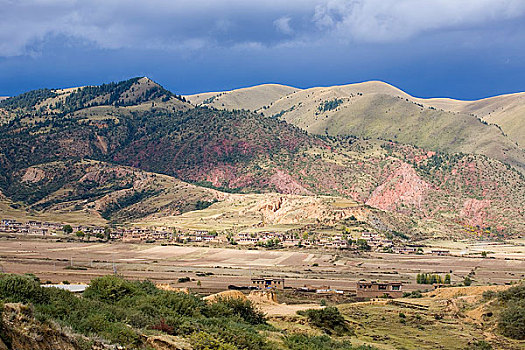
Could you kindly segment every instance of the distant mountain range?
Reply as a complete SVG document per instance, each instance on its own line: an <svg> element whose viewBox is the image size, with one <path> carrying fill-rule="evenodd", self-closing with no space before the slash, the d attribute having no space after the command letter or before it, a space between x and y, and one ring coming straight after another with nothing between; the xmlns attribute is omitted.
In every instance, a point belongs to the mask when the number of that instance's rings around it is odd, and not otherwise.
<svg viewBox="0 0 525 350"><path fill-rule="evenodd" d="M176 95L147 78L134 78L123 82L61 90L40 89L0 101L0 215L55 216L63 220L126 223L176 215L213 206L224 208L226 198L242 201L248 193L280 193L275 204L261 208L261 214L278 221L283 199L300 207L299 197L347 198L358 203L358 208L335 215L335 211L314 209L316 201L308 201L309 210L286 209L307 216L315 212L316 221L333 223L335 217L342 222L354 214L378 229L401 231L413 236L478 234L496 236L522 234L525 228L525 169L523 96L518 94L471 102L436 99L425 100L414 98L385 83L374 82L326 88L299 89L278 85L264 85L232 91L185 96ZM295 214L294 223L302 219Z"/></svg>

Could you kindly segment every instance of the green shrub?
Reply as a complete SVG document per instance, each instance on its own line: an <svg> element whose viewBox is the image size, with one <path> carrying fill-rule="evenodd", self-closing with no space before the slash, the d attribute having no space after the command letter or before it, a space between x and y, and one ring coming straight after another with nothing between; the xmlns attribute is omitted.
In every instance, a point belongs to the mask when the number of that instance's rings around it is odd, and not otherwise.
<svg viewBox="0 0 525 350"><path fill-rule="evenodd" d="M206 332L194 332L190 337L190 341L192 346L194 350L237 350L238 348L231 344L225 343L220 342L215 336Z"/></svg>
<svg viewBox="0 0 525 350"><path fill-rule="evenodd" d="M44 303L48 302L48 295L35 279L30 276L23 276L11 274L0 275L0 298L10 302L16 302L29 303L33 302L40 303Z"/></svg>
<svg viewBox="0 0 525 350"><path fill-rule="evenodd" d="M127 296L130 296L137 292L136 286L131 282L120 277L108 275L103 277L96 278L92 280L89 287L84 291L83 296L87 298L113 303L118 301Z"/></svg>
<svg viewBox="0 0 525 350"><path fill-rule="evenodd" d="M147 296L138 298L139 305L141 305L143 310L147 307L154 308L158 314L160 312L164 314L183 316L194 317L201 316L201 310L207 305L204 301L195 295L178 292L171 292L163 291L154 296Z"/></svg>
<svg viewBox="0 0 525 350"><path fill-rule="evenodd" d="M525 298L524 300L508 302L506 308L501 312L498 325L499 329L501 330L502 334L510 338L521 340L525 340Z"/></svg>
<svg viewBox="0 0 525 350"><path fill-rule="evenodd" d="M491 300L495 298L495 297L499 294L494 291L490 290L485 290L482 295L483 299L487 300Z"/></svg>
<svg viewBox="0 0 525 350"><path fill-rule="evenodd" d="M507 289L498 293L498 298L503 301L505 302L510 301L514 301L525 300L525 283L521 283L520 285L514 286Z"/></svg>
<svg viewBox="0 0 525 350"><path fill-rule="evenodd" d="M492 350L493 348L490 344L485 341L481 340L479 341L475 341L477 342L473 343L473 349L476 350Z"/></svg>
<svg viewBox="0 0 525 350"><path fill-rule="evenodd" d="M211 304L206 311L206 315L210 317L226 317L237 316L246 322L253 325L266 323L265 314L253 306L252 301L235 298L222 298Z"/></svg>
<svg viewBox="0 0 525 350"><path fill-rule="evenodd" d="M416 291L408 292L404 292L403 295L404 298L422 298L422 296L421 291L417 290Z"/></svg>
<svg viewBox="0 0 525 350"><path fill-rule="evenodd" d="M299 312L299 314L307 316L309 323L321 329L326 333L330 335L338 335L353 334L353 331L348 325L342 314L340 312L336 307L328 307L321 309L311 309Z"/></svg>
<svg viewBox="0 0 525 350"><path fill-rule="evenodd" d="M319 336L312 336L304 334L295 334L283 338L284 345L286 346L286 349L293 350L371 350L375 348L367 346L353 347L349 341L336 341L325 335Z"/></svg>
<svg viewBox="0 0 525 350"><path fill-rule="evenodd" d="M254 350L273 350L273 348L268 345L264 336L258 332L258 329L248 324L230 317L225 317L221 318L206 318L201 321L198 326L208 332L216 335L222 342L236 345L239 349Z"/></svg>
<svg viewBox="0 0 525 350"><path fill-rule="evenodd" d="M521 340L525 340L525 283L512 287L498 293L498 300L503 303L503 309L499 317L498 326L502 334L510 338Z"/></svg>
<svg viewBox="0 0 525 350"><path fill-rule="evenodd" d="M463 283L466 286L470 286L472 284L472 280L469 276L465 276Z"/></svg>

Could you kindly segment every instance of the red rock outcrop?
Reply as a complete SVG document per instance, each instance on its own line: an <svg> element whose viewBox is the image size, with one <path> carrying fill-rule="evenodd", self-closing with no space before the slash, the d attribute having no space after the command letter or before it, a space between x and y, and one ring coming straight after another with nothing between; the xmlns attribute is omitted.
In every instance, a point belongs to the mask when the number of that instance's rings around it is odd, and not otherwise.
<svg viewBox="0 0 525 350"><path fill-rule="evenodd" d="M29 167L26 171L22 177L22 182L25 182L36 183L40 181L45 178L46 175L45 171L39 168L33 167Z"/></svg>
<svg viewBox="0 0 525 350"><path fill-rule="evenodd" d="M419 210L427 192L432 186L419 177L412 166L403 162L387 179L384 183L377 187L372 193L366 202L368 205L385 210L395 210L399 204L407 204L416 206Z"/></svg>
<svg viewBox="0 0 525 350"><path fill-rule="evenodd" d="M277 169L274 174L270 177L269 181L271 185L274 185L278 192L286 194L296 194L300 195L309 194L313 194L304 187L290 175L282 170Z"/></svg>
<svg viewBox="0 0 525 350"><path fill-rule="evenodd" d="M490 208L491 200L481 200L470 198L464 201L463 206L461 210L460 215L465 218L470 225L475 226L483 226L487 215L485 209Z"/></svg>

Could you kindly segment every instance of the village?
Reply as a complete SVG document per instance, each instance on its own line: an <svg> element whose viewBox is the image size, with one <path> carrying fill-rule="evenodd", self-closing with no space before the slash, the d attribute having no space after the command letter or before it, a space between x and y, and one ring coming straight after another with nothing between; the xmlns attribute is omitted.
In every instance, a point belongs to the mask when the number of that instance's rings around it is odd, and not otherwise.
<svg viewBox="0 0 525 350"><path fill-rule="evenodd" d="M207 244L220 246L235 245L244 246L263 247L271 249L292 247L384 252L398 254L430 254L442 256L450 255L450 251L446 249L425 249L421 245L413 244L406 244L400 239L395 241L386 237L382 234L373 232L360 232L349 234L345 232L333 234L312 231L296 232L257 231L251 232L241 231L236 233L232 232L218 232L214 230L199 230L178 229L163 227L153 228L131 227L108 227L81 225L73 225L53 222L29 221L24 223L11 219L0 219L0 234L10 234L40 237L54 237L59 238L68 237L84 241L97 240L104 240L119 241L127 243L153 243L158 242L162 244Z"/></svg>

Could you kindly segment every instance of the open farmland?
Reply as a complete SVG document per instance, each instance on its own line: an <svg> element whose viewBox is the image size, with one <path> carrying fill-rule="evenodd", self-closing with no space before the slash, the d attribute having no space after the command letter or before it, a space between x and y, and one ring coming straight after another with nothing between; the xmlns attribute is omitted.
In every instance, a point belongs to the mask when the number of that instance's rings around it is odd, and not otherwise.
<svg viewBox="0 0 525 350"><path fill-rule="evenodd" d="M512 259L502 257L492 258L422 255L407 255L376 253L353 253L341 251L304 249L284 250L264 250L232 249L197 246L165 246L149 244L101 243L71 243L42 240L2 239L0 246L0 265L4 272L17 273L33 273L45 281L60 282L66 280L70 282L88 282L95 277L116 272L128 278L137 279L149 279L157 283L168 283L175 287L188 287L195 291L207 294L227 289L229 285L249 285L251 277L261 276L284 277L288 287L300 287L306 284L319 286L326 285L350 292L354 292L356 280L403 281L405 290L425 289L429 286L415 284L417 273L451 273L452 282L462 282L464 277L470 274L476 284L504 284L525 278L525 258L523 253ZM180 277L190 277L190 282L178 283Z"/></svg>

